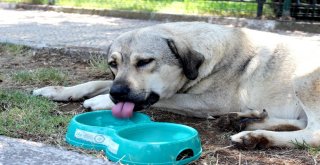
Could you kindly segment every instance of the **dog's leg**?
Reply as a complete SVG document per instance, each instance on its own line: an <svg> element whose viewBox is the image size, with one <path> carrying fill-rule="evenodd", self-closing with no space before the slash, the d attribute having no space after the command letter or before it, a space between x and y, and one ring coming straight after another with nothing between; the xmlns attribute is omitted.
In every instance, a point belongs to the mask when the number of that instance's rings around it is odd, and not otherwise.
<svg viewBox="0 0 320 165"><path fill-rule="evenodd" d="M111 99L110 98L109 94L102 94L104 95L99 95L92 98L84 101L83 106L86 108L93 110L98 110L109 109L109 110L115 105Z"/></svg>
<svg viewBox="0 0 320 165"><path fill-rule="evenodd" d="M294 147L297 143L301 144L305 144L309 145L313 147L320 147L320 83L320 69L319 69L305 76L297 78L294 84L294 88L296 95L296 97L299 101L301 106L304 110L307 116L307 125L304 129L296 131L286 132L281 132L261 130L251 131L244 131L232 136L231 137L231 141L238 146L244 148L267 147L275 146L278 147Z"/></svg>
<svg viewBox="0 0 320 165"><path fill-rule="evenodd" d="M267 118L259 122L255 122L247 123L245 129L245 130L249 131L258 130L280 131L294 131L301 130L305 128L307 123L303 120L293 119L287 119L271 118Z"/></svg>
<svg viewBox="0 0 320 165"><path fill-rule="evenodd" d="M90 98L101 94L105 94L108 93L112 84L112 81L93 81L85 83L69 87L57 86L50 86L34 90L31 94L38 96L42 96L50 99L56 101L75 101L79 100L83 98Z"/></svg>
<svg viewBox="0 0 320 165"><path fill-rule="evenodd" d="M292 131L304 129L306 126L306 121L302 120L294 119L281 119L268 116L268 114L266 110L259 111L257 110L248 110L244 112L233 112L225 115L221 115L218 119L218 123L219 127L222 131L227 130L237 131L250 130L260 130L281 131Z"/></svg>
<svg viewBox="0 0 320 165"><path fill-rule="evenodd" d="M268 114L266 110L264 108L262 111L254 110L249 110L242 112L232 112L234 113L240 118L251 118L264 119L268 117ZM231 112L230 114L232 114Z"/></svg>
<svg viewBox="0 0 320 165"><path fill-rule="evenodd" d="M240 148L251 149L257 148L280 147L289 147L293 148L296 144L307 144L311 146L316 147L320 145L320 129L316 130L304 129L303 130L287 132L280 132L263 130L249 131L243 131L239 133L232 136L231 135L231 140L233 144Z"/></svg>
<svg viewBox="0 0 320 165"><path fill-rule="evenodd" d="M218 116L218 121L217 123L220 129L220 130L224 131L229 130L237 131L241 131L245 129L247 127L248 123L252 123L261 122L265 120L268 116L266 110L264 110L260 112L257 110L250 110L252 109L242 112L233 112Z"/></svg>
<svg viewBox="0 0 320 165"><path fill-rule="evenodd" d="M213 96L200 95L192 94L175 94L175 95L167 99L163 99L159 100L160 101L153 105L153 107L168 109L168 111L184 115L197 117L204 118L213 118L213 116L224 114L230 112L231 107L226 107L226 105L232 105L224 102L226 101L221 100L221 98L212 98L208 99L208 98ZM216 102L212 102L211 100L217 100Z"/></svg>

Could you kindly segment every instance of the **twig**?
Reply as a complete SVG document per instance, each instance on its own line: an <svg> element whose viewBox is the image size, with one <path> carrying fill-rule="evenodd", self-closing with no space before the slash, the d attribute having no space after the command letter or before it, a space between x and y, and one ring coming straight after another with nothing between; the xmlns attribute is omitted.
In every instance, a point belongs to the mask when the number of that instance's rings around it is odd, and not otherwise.
<svg viewBox="0 0 320 165"><path fill-rule="evenodd" d="M316 159L313 155L312 157L313 161L314 161L314 165L317 165L318 164Z"/></svg>
<svg viewBox="0 0 320 165"><path fill-rule="evenodd" d="M218 165L219 161L218 160L218 155L217 153L216 164L217 165Z"/></svg>

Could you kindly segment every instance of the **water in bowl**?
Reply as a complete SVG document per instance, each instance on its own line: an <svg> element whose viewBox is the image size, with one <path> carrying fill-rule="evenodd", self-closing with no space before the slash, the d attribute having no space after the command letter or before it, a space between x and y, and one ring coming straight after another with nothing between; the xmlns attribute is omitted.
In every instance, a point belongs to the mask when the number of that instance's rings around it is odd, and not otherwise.
<svg viewBox="0 0 320 165"><path fill-rule="evenodd" d="M134 114L132 118L125 119L121 119L117 118L112 115L111 111L101 111L103 112L95 113L89 113L85 115L81 115L76 118L76 120L77 122L85 125L103 127L107 127L111 128L123 126L127 126L143 122L150 121L150 120L147 116L139 114Z"/></svg>
<svg viewBox="0 0 320 165"><path fill-rule="evenodd" d="M192 130L184 126L175 124L167 124L149 123L151 124L138 125L138 126L122 130L118 132L118 135L123 138L134 141L145 142L160 142L158 143L165 142L174 142L188 138L192 137L197 134Z"/></svg>

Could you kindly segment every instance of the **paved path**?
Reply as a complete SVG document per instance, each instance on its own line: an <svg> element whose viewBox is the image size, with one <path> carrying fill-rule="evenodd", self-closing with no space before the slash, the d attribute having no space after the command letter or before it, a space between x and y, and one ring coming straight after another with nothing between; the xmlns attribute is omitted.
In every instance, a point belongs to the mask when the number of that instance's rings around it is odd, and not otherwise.
<svg viewBox="0 0 320 165"><path fill-rule="evenodd" d="M0 135L0 165L88 165L92 164L93 165L108 165L115 164L110 162L90 156L77 153L56 148L46 145L39 143L18 139L8 138Z"/></svg>
<svg viewBox="0 0 320 165"><path fill-rule="evenodd" d="M36 11L26 11L4 10L0 10L0 42L8 42L18 44L22 44L37 47L81 47L104 48L117 36L122 33L133 29L156 24L160 22L154 21L147 21L137 20L106 17L90 15L70 14L54 12Z"/></svg>
<svg viewBox="0 0 320 165"><path fill-rule="evenodd" d="M71 14L48 11L33 11L1 10L0 8L0 42L8 42L18 44L22 44L34 47L46 47L63 48L86 47L103 49L117 36L122 33L133 29L152 25L162 23L158 21L151 21L117 18L91 15ZM312 40L320 41L320 34L315 35L301 32L292 32L278 31L279 33L299 37ZM255 20L247 20L253 24ZM259 27L262 29L269 29L266 27Z"/></svg>

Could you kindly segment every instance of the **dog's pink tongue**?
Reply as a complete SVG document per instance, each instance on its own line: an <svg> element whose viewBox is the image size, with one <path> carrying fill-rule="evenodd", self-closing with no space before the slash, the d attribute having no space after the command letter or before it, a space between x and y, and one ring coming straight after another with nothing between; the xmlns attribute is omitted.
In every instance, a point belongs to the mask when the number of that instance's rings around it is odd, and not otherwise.
<svg viewBox="0 0 320 165"><path fill-rule="evenodd" d="M135 104L130 102L120 102L118 103L112 107L112 114L117 117L120 118L128 118L132 116L133 112L133 111Z"/></svg>

